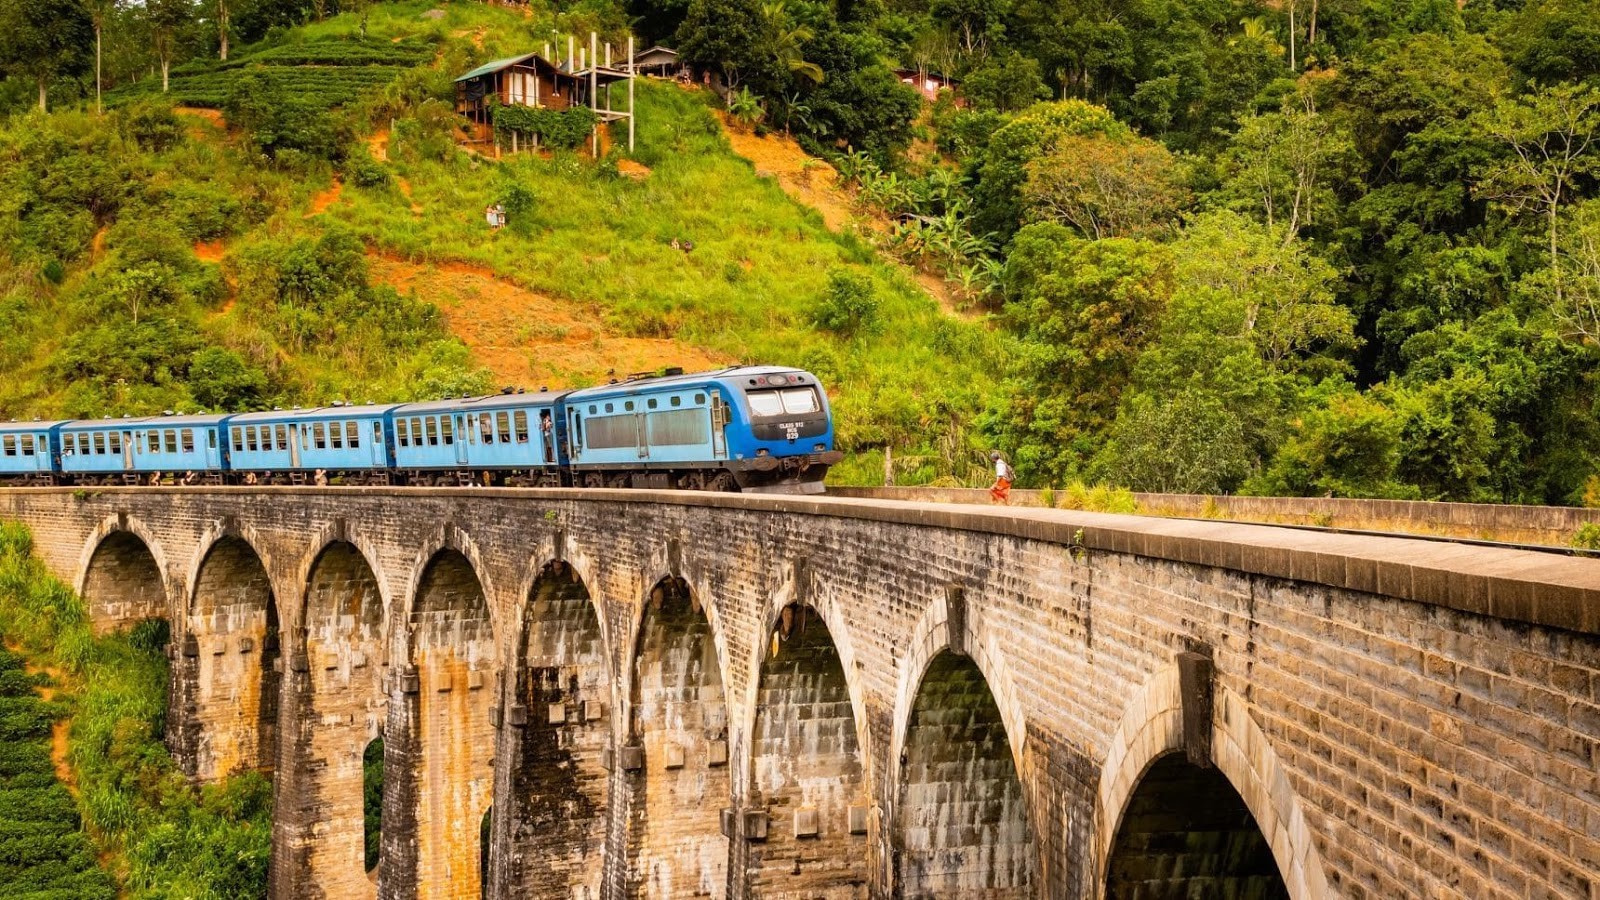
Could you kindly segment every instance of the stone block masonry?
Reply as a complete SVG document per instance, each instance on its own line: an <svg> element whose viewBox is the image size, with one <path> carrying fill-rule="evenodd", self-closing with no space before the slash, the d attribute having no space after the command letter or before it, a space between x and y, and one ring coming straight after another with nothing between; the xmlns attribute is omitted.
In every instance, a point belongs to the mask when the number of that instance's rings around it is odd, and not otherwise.
<svg viewBox="0 0 1600 900"><path fill-rule="evenodd" d="M100 629L160 614L174 625L170 742L186 771L205 781L242 768L273 769L277 795L272 884L275 897L729 898L1554 897L1600 900L1600 562L1541 553L1273 528L1033 509L996 510L872 500L611 491L157 488L0 491L0 516L32 526L38 553L61 578L81 588ZM386 746L382 851L374 879L364 870L361 752L380 733Z"/></svg>

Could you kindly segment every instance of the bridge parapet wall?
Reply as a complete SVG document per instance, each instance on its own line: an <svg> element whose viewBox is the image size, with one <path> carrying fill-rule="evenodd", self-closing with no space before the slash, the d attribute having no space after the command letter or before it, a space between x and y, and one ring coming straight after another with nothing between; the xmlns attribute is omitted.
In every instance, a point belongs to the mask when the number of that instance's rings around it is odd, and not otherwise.
<svg viewBox="0 0 1600 900"><path fill-rule="evenodd" d="M962 884L988 881L986 896L1099 897L1118 848L1117 831L1157 760L1183 752L1220 771L1245 804L1290 896L1597 896L1600 869L1600 562L1545 554L1239 525L1043 510L992 510L883 501L626 492L223 488L0 492L0 515L32 525L41 556L66 581L80 585L107 522L136 523L163 575L176 628L192 599L199 558L218 526L245 535L267 568L284 634L304 634L310 565L334 532L365 550L384 605L373 678L385 686L391 730L417 717L392 708L408 686L415 606L424 568L443 544L467 545L493 636L482 688L498 708L487 725L386 737L410 784L385 811L385 872L404 870L453 884L477 849L478 821L438 823L427 809L476 809L482 785L534 785L551 780L489 774L483 742L503 766L530 710L514 675L532 585L551 558L569 561L593 601L607 676L602 715L610 824L578 831L598 847L564 846L564 872L582 872L581 859L602 859L601 896L619 898L649 880L631 846L642 832L617 818L651 815L652 768L711 791L696 802L717 806L720 834L705 834L712 817L674 816L699 851L670 874L725 897L782 891L783 853L801 878L831 866L831 887L807 882L806 895L891 897L906 886L905 848L946 839L944 857L986 867ZM812 865L792 807L772 815L756 771L784 696L781 677L761 690L779 611L796 601L816 611L836 649L860 757L859 795L816 804L818 837L864 865ZM703 610L726 732L723 763L711 733L681 760L633 733L640 651L655 652L639 632L662 577L681 578ZM964 741L979 685L990 693L1002 740L1017 784L1021 831L974 807L974 827L927 832L915 784L930 774L909 734L931 723ZM1205 696L1182 692L1178 658L1204 659ZM535 844L515 867L524 884L584 881L539 874ZM360 829L346 802L322 830ZM593 756L587 737L570 749L515 757ZM282 740L303 741L316 724L278 727ZM512 829L497 827L490 857L509 851ZM829 721L844 722L837 686L826 695ZM463 761L460 784L429 757ZM280 818L327 811L279 804ZM470 687L471 673L452 671L451 691ZM946 678L956 660L979 677ZM785 841L760 839L761 828L785 830ZM471 742L473 747L422 747L428 741ZM325 618L309 623L327 641Z"/></svg>

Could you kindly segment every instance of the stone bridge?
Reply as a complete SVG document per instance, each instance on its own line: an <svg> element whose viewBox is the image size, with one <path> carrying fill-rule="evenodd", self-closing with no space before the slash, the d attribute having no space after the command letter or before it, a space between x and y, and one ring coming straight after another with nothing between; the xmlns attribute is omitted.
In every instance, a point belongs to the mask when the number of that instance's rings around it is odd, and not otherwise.
<svg viewBox="0 0 1600 900"><path fill-rule="evenodd" d="M153 488L0 491L0 516L30 524L47 565L82 592L102 630L158 616L172 623L168 740L183 767L201 781L252 768L272 771L276 789L271 885L276 898L951 898L1600 897L1600 561L1527 551L1224 523L849 499L576 490ZM375 866L368 867L362 760L381 736L383 781Z"/></svg>

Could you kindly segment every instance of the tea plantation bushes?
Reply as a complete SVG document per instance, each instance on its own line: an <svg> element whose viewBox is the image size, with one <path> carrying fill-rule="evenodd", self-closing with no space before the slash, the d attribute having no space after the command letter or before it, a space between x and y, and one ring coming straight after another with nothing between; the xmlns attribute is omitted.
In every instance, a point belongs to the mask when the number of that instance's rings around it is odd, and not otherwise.
<svg viewBox="0 0 1600 900"><path fill-rule="evenodd" d="M63 711L59 705L41 700L36 689L45 679L25 673L21 656L0 648L0 898L27 896L33 900L112 900L116 895L111 876L96 865L92 848L82 829L80 819L71 795L56 778L50 754L50 728Z"/></svg>
<svg viewBox="0 0 1600 900"><path fill-rule="evenodd" d="M269 89L295 98L297 102L323 110L352 104L365 92L391 82L403 72L426 62L435 52L430 45L413 41L399 42L321 41L273 47L226 61L193 61L173 69L168 95L177 104L221 109L243 77L257 79ZM125 102L138 96L161 93L160 80L149 78L109 93L108 102Z"/></svg>

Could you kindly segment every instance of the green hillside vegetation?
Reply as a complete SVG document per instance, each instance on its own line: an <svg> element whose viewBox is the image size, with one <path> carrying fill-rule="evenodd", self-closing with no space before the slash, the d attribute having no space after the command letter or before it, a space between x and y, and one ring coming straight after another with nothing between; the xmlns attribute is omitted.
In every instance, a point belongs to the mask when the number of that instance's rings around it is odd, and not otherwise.
<svg viewBox="0 0 1600 900"><path fill-rule="evenodd" d="M106 853L123 895L128 898L223 900L264 896L270 843L271 784L262 776L248 773L197 790L179 773L161 740L169 669L163 649L169 632L165 622L149 621L126 632L93 637L82 601L31 556L32 541L26 527L0 521L0 633L17 646L17 654L0 652L0 897L89 900L120 896L107 871L95 866L96 851ZM55 778L48 747L50 723L68 708L72 712L67 754L77 781L78 804ZM20 657L59 672L64 695L49 705L29 696L38 680L17 670Z"/></svg>
<svg viewBox="0 0 1600 900"><path fill-rule="evenodd" d="M20 374L0 387L0 409L22 416L98 416L172 409L241 409L333 399L410 400L493 388L426 298L403 296L368 279L364 257L370 250L417 261L468 261L536 291L584 302L624 336L670 337L738 360L806 365L831 384L847 448L892 444L903 451L944 444L926 478L978 458L964 443L1000 353L995 335L980 325L949 318L905 274L857 238L837 235L729 151L710 109L714 95L641 83L636 161L652 169L643 181L620 176L614 156L598 163L575 154L517 155L497 163L457 148L449 74L484 57L526 47L549 22L492 7L453 7L443 21L422 19L423 3L375 8L366 23L345 15L220 62L175 69L172 92L224 109L231 132L171 111L146 82L111 93L111 112L16 115L0 135L0 173L11 223L0 228L12 262L0 319L0 362ZM433 59L329 114L281 73L386 71L390 53ZM313 196L340 179L341 201L313 219L304 218ZM494 201L506 205L511 227L489 236L480 211ZM196 259L193 243L225 241L221 266ZM380 162L361 138L382 127L390 132Z"/></svg>

